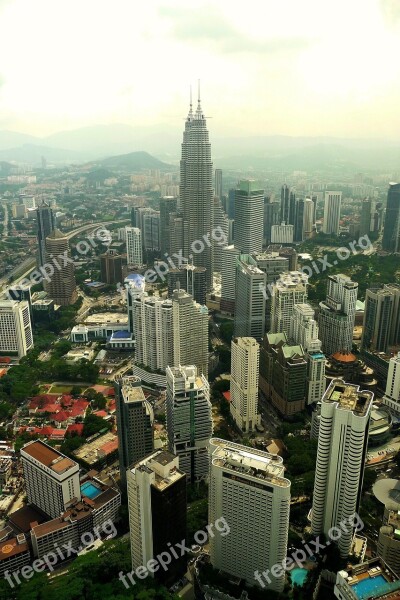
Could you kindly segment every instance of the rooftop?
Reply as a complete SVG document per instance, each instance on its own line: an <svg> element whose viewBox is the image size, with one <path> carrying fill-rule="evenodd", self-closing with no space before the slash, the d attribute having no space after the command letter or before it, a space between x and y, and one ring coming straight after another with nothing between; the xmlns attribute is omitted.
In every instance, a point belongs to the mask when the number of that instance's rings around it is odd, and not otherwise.
<svg viewBox="0 0 400 600"><path fill-rule="evenodd" d="M78 466L77 463L49 446L40 440L35 440L37 441L29 442L20 450L39 462L44 466L53 470L56 474L60 474L74 467Z"/></svg>
<svg viewBox="0 0 400 600"><path fill-rule="evenodd" d="M340 379L333 379L323 397L323 402L334 402L338 403L340 409L351 411L358 416L366 416L371 408L373 399L373 393L368 391L361 391L358 385L345 383Z"/></svg>
<svg viewBox="0 0 400 600"><path fill-rule="evenodd" d="M25 537L22 533L21 535L14 538L10 539L0 543L0 561L25 552L29 552L28 545L26 541Z"/></svg>
<svg viewBox="0 0 400 600"><path fill-rule="evenodd" d="M179 461L177 456L165 450L157 450L135 465L133 471L136 469L149 475L154 474L154 478L151 485L160 491L163 491L167 488L186 476L178 467Z"/></svg>
<svg viewBox="0 0 400 600"><path fill-rule="evenodd" d="M255 449L251 449L238 444L217 438L211 438L210 445L214 448L212 452L212 464L220 467L226 470L231 470L237 474L242 474L245 479L250 479L283 487L290 487L290 481L284 477L285 470L282 457L259 450Z"/></svg>
<svg viewBox="0 0 400 600"><path fill-rule="evenodd" d="M346 587L349 586L354 598L361 600L376 600L380 599L391 600L400 600L400 580L380 558L375 558L367 562L349 567L347 570L340 571L338 574L345 582ZM339 592L341 587L339 583ZM348 597L346 593L345 597Z"/></svg>

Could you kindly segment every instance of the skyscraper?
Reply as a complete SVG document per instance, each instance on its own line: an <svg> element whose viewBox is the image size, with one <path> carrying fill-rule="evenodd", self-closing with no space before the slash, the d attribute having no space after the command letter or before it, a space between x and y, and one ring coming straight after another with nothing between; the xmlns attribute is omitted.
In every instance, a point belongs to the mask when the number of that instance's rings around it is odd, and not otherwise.
<svg viewBox="0 0 400 600"><path fill-rule="evenodd" d="M204 266L207 270L207 289L212 289L213 265L212 246L204 242L204 235L211 239L213 224L213 167L211 159L211 146L209 140L209 135L204 114L202 110L199 94L197 108L194 113L191 104L185 124L185 129L183 135L182 152L180 166L180 203L183 214L183 228L184 238L183 255L189 259L193 258L194 266ZM198 249L204 245L201 253Z"/></svg>
<svg viewBox="0 0 400 600"><path fill-rule="evenodd" d="M176 269L169 269L167 274L168 290L168 295L171 299L173 291L179 287L191 295L198 304L205 305L206 303L206 269L203 267L196 267L191 264L185 264Z"/></svg>
<svg viewBox="0 0 400 600"><path fill-rule="evenodd" d="M79 467L78 463L65 456L40 440L36 440L27 443L20 450L28 502L35 505L51 518L57 518L64 512L68 503L74 498L81 499L81 494L79 478Z"/></svg>
<svg viewBox="0 0 400 600"><path fill-rule="evenodd" d="M130 541L133 571L146 566L152 560L164 553L171 557L171 548L186 539L186 515L187 511L186 494L186 481L185 474L179 469L179 458L164 450L158 450L131 466L127 473L128 506L130 530ZM185 572L187 565L187 558L179 552L177 559L175 555L166 569L159 566L147 572L158 582L163 584L175 582Z"/></svg>
<svg viewBox="0 0 400 600"><path fill-rule="evenodd" d="M324 217L323 224L323 233L337 235L339 235L339 230L340 216L341 206L342 192L332 191L326 191L325 194Z"/></svg>
<svg viewBox="0 0 400 600"><path fill-rule="evenodd" d="M214 215L213 218L213 225L215 234L212 240L214 263L214 270L220 272L221 270L221 252L223 248L228 245L229 233L229 220L222 207L221 201L218 197L214 197L213 206Z"/></svg>
<svg viewBox="0 0 400 600"><path fill-rule="evenodd" d="M132 301L132 310L133 308L132 320L136 342L135 360L137 364L142 364L152 370L160 370L165 371L166 367L173 362L172 306L171 300L158 297L159 296L149 296L147 292L135 294Z"/></svg>
<svg viewBox="0 0 400 600"><path fill-rule="evenodd" d="M400 416L400 351L397 355L392 357L389 362L388 376L387 378L385 394L382 402L398 417Z"/></svg>
<svg viewBox="0 0 400 600"><path fill-rule="evenodd" d="M390 252L398 252L400 249L400 183L390 183L387 198L385 218L382 242L382 249Z"/></svg>
<svg viewBox="0 0 400 600"><path fill-rule="evenodd" d="M267 245L271 243L271 229L273 225L279 225L280 221L280 203L272 200L268 197L264 199L264 209L263 242Z"/></svg>
<svg viewBox="0 0 400 600"><path fill-rule="evenodd" d="M327 357L339 351L350 352L352 348L353 332L355 318L357 297L358 288L358 284L352 281L349 277L342 274L328 276L327 300L319 303L320 309L318 317L319 333L322 344L322 348Z"/></svg>
<svg viewBox="0 0 400 600"><path fill-rule="evenodd" d="M130 376L126 376L115 381L118 440L119 462L121 482L125 487L126 483L126 473L127 469L153 451L154 447L153 425L154 417L153 410L150 403L146 399L141 385L141 381L138 377Z"/></svg>
<svg viewBox="0 0 400 600"><path fill-rule="evenodd" d="M61 233L58 229L55 229L46 239L46 262L54 267L54 273L50 276L50 280L46 286L49 297L53 299L55 303L61 306L67 306L74 303L77 299L76 283L74 272L74 264L68 261L67 265L61 256L70 257L69 245L68 238Z"/></svg>
<svg viewBox="0 0 400 600"><path fill-rule="evenodd" d="M140 229L136 227L125 227L126 236L126 240L127 260L128 265L139 267L143 265L142 237L142 233Z"/></svg>
<svg viewBox="0 0 400 600"><path fill-rule="evenodd" d="M108 251L100 256L100 271L101 281L108 284L117 284L122 282L122 272L123 260L122 256L113 251Z"/></svg>
<svg viewBox="0 0 400 600"><path fill-rule="evenodd" d="M142 239L143 247L147 252L158 251L160 250L160 212L154 210L143 215L143 234Z"/></svg>
<svg viewBox="0 0 400 600"><path fill-rule="evenodd" d="M296 199L294 190L291 190L287 184L284 184L281 189L281 217L280 221L287 225L294 225L295 221L295 207Z"/></svg>
<svg viewBox="0 0 400 600"><path fill-rule="evenodd" d="M361 204L360 223L360 236L368 235L372 231L374 230L375 203L372 199L371 199L366 197Z"/></svg>
<svg viewBox="0 0 400 600"><path fill-rule="evenodd" d="M235 246L240 250L242 254L248 254L262 251L263 235L264 203L264 192L259 183L253 180L240 180L235 191L235 235L234 233Z"/></svg>
<svg viewBox="0 0 400 600"><path fill-rule="evenodd" d="M219 519L224 518L229 527L228 535L216 531L210 538L210 559L212 567L237 578L243 579L251 586L264 584L267 589L282 592L285 582L285 575L283 568L278 577L273 577L268 580L259 580L256 575L279 564L286 558L290 504L290 481L284 477L283 459L278 456L217 438L211 438L210 446L209 523L214 523Z"/></svg>
<svg viewBox="0 0 400 600"><path fill-rule="evenodd" d="M315 220L315 206L314 201L307 197L304 201L304 214L303 231L305 240L313 236L313 232Z"/></svg>
<svg viewBox="0 0 400 600"><path fill-rule="evenodd" d="M165 196L160 199L160 242L161 252L162 256L171 254L170 235L171 237L171 215L177 212L177 199L173 196Z"/></svg>
<svg viewBox="0 0 400 600"><path fill-rule="evenodd" d="M232 416L238 428L242 432L249 432L254 431L255 427L261 423L261 418L258 412L258 392L259 370L259 354L260 350L259 345L255 339L251 337L241 337L232 339L231 346L231 376L230 391L231 395L230 410Z"/></svg>
<svg viewBox="0 0 400 600"><path fill-rule="evenodd" d="M166 372L167 378L166 401L166 422L169 450L179 456L179 467L186 474L188 482L192 483L207 478L209 469L208 444L213 432L212 409L210 401L210 394L208 381L203 375L199 375L195 366L168 367Z"/></svg>
<svg viewBox="0 0 400 600"><path fill-rule="evenodd" d="M381 288L370 288L366 290L363 327L361 346L362 350L367 350L387 353L390 347L400 344L400 284L386 284Z"/></svg>
<svg viewBox="0 0 400 600"><path fill-rule="evenodd" d="M302 197L296 200L295 207L295 212L294 235L294 242L302 242L304 234L304 219L305 201Z"/></svg>
<svg viewBox="0 0 400 600"><path fill-rule="evenodd" d="M173 365L177 367L180 365L196 365L199 375L208 376L208 321L209 319L207 306L198 305L193 299L191 295L182 290L175 290L172 296L172 324L173 346Z"/></svg>
<svg viewBox="0 0 400 600"><path fill-rule="evenodd" d="M266 276L264 272L258 268L255 260L249 254L241 254L237 262L236 269L236 292L234 324L234 333L235 337L253 337L259 340L264 336L265 330L265 318L266 302L265 298L266 282Z"/></svg>
<svg viewBox="0 0 400 600"><path fill-rule="evenodd" d="M280 333L284 332L289 338L291 321L295 304L305 303L307 299L308 276L299 271L292 271L282 274L273 287L272 291L271 308L271 333Z"/></svg>
<svg viewBox="0 0 400 600"><path fill-rule="evenodd" d="M18 302L13 300L0 300L0 352L18 356L18 358L24 357L30 349L34 346L30 314L30 307L27 301Z"/></svg>
<svg viewBox="0 0 400 600"><path fill-rule="evenodd" d="M54 231L55 225L55 220L53 211L49 204L43 202L36 208L38 249L38 265L39 267L44 265L46 261L46 238Z"/></svg>
<svg viewBox="0 0 400 600"><path fill-rule="evenodd" d="M311 527L313 536L317 536L323 533L327 535L331 527L338 527L341 522L347 522L359 509L363 478L364 465L367 449L369 419L373 400L373 392L361 391L357 385L344 383L340 378L331 382L322 400L318 440L318 448L313 499ZM337 543L342 557L347 557L350 550L353 532L349 530L342 531Z"/></svg>
<svg viewBox="0 0 400 600"><path fill-rule="evenodd" d="M221 254L221 311L228 313L233 314L235 310L236 290L236 270L238 258L240 255L240 251L233 245L222 247Z"/></svg>

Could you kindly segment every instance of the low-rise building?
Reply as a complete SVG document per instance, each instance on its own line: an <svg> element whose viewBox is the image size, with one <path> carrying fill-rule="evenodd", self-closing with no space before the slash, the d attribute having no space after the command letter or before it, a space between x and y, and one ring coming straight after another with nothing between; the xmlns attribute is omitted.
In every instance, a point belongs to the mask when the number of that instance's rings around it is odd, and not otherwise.
<svg viewBox="0 0 400 600"><path fill-rule="evenodd" d="M334 591L334 596L340 600L397 600L400 596L400 578L379 558L375 558L367 562L357 565L353 565L345 570L338 571Z"/></svg>

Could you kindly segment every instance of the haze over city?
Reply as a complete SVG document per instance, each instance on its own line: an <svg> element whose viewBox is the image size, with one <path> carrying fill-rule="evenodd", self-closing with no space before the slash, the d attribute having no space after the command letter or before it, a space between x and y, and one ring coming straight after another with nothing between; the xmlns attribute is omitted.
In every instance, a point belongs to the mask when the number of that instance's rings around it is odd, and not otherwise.
<svg viewBox="0 0 400 600"><path fill-rule="evenodd" d="M306 1L300 3L285 1L212 2L156 1L145 4L120 0L112 2L39 0L33 3L26 0L2 0L0 4L2 28L0 51L4 59L0 72L0 128L42 137L60 131L98 124L121 123L140 127L168 126L180 135L189 100L189 85L197 86L197 79L201 78L204 109L210 119L210 130L214 136L255 135L322 136L393 139L400 128L400 67L397 58L400 54L400 8L396 0Z"/></svg>

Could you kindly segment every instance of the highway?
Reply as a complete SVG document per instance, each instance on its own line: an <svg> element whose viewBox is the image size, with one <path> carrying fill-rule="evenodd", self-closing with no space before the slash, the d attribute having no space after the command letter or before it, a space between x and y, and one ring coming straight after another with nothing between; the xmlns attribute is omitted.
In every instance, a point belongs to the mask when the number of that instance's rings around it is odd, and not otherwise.
<svg viewBox="0 0 400 600"><path fill-rule="evenodd" d="M36 265L36 257L28 258L16 267L5 276L0 279L0 290L2 291L9 286L8 282L11 276L14 278L11 285L15 285L21 280L27 277ZM114 221L106 223L101 222L99 223L93 223L81 226L66 234L66 237L70 240L81 233L105 226L117 223L121 223L121 227L125 221Z"/></svg>

